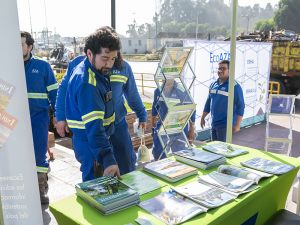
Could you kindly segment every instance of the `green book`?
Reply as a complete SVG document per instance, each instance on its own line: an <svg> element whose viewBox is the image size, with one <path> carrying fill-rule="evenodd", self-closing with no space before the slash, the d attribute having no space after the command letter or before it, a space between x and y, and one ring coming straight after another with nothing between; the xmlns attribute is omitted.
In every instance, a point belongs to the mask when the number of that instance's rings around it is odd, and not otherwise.
<svg viewBox="0 0 300 225"><path fill-rule="evenodd" d="M116 178L112 177L101 177L96 179L77 184L75 187L77 196L81 197L84 201L100 210L101 212L106 213L107 211L114 212L114 209L118 209L123 208L123 206L131 205L131 203L137 204L139 201L139 196L137 192Z"/></svg>
<svg viewBox="0 0 300 225"><path fill-rule="evenodd" d="M160 188L165 185L140 171L135 171L122 175L122 182L129 186L130 187L135 190L141 195L152 191Z"/></svg>

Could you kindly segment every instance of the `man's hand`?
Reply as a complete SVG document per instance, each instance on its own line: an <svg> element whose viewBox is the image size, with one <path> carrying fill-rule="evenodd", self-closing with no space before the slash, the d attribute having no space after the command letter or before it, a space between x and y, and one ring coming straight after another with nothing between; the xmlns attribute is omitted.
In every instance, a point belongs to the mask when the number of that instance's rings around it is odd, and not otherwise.
<svg viewBox="0 0 300 225"><path fill-rule="evenodd" d="M69 129L66 121L60 121L56 123L55 126L57 132L61 137L65 137L66 133L69 133Z"/></svg>
<svg viewBox="0 0 300 225"><path fill-rule="evenodd" d="M140 122L138 127L145 130L146 128L146 122Z"/></svg>
<svg viewBox="0 0 300 225"><path fill-rule="evenodd" d="M120 172L118 166L116 165L112 165L108 167L104 170L103 175L104 176L115 176L113 177L118 176L116 177L121 178L120 176Z"/></svg>
<svg viewBox="0 0 300 225"><path fill-rule="evenodd" d="M201 119L200 123L202 130L205 126L205 118L201 117Z"/></svg>
<svg viewBox="0 0 300 225"><path fill-rule="evenodd" d="M240 131L240 125L235 125L233 128L233 133L236 133Z"/></svg>

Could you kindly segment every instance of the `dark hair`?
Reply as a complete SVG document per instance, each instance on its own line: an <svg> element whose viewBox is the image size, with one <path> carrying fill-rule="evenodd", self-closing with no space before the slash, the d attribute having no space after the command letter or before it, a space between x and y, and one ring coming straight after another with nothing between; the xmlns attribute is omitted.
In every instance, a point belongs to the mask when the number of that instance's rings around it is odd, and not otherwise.
<svg viewBox="0 0 300 225"><path fill-rule="evenodd" d="M221 60L221 62L220 60L218 64L227 64L228 70L230 66L230 61L228 60Z"/></svg>
<svg viewBox="0 0 300 225"><path fill-rule="evenodd" d="M27 40L25 41L28 46L33 45L34 44L34 40L29 32L23 31L21 31L21 38L25 37L24 38Z"/></svg>
<svg viewBox="0 0 300 225"><path fill-rule="evenodd" d="M87 54L87 50L90 49L93 54L97 54L101 53L101 48L107 48L111 51L120 51L121 47L121 43L118 35L113 28L112 28L108 26L105 26L98 29L93 33L86 38L84 50L85 54Z"/></svg>

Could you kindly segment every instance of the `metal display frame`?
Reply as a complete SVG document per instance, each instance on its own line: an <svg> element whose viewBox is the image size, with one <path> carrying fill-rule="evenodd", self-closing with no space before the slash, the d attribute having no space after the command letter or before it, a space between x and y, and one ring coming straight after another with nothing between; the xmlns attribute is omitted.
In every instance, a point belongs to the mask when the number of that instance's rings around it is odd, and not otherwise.
<svg viewBox="0 0 300 225"><path fill-rule="evenodd" d="M194 82L196 77L188 61L193 51L193 47L169 47L171 48L166 48L154 76L155 83L160 92L159 100L164 102L167 108L167 113L162 116L158 113L160 119L162 123L158 131L158 137L163 149L163 150L159 158L165 153L168 158L171 154L172 156L174 140L178 141L188 148L192 148L184 132L184 128L188 123L196 108L196 105L190 93L190 89ZM166 95L168 88L170 88L171 83L171 90L176 88L182 92L182 97L176 96L173 98ZM187 70L191 70L192 77L185 77Z"/></svg>
<svg viewBox="0 0 300 225"><path fill-rule="evenodd" d="M280 150L282 149L277 149L273 147L271 148L269 146L270 143L276 143L280 144L287 145L287 150L286 155L290 156L293 139L292 134L293 128L292 123L293 125L292 121L295 116L295 100L296 96L294 95L276 94L270 94L269 97L266 113L266 128L265 149L266 151L271 150L269 149L276 150ZM272 136L271 134L272 128L270 128L270 117L272 116L276 117L278 116L283 117L287 117L289 121L288 126L288 134L286 138L276 137Z"/></svg>

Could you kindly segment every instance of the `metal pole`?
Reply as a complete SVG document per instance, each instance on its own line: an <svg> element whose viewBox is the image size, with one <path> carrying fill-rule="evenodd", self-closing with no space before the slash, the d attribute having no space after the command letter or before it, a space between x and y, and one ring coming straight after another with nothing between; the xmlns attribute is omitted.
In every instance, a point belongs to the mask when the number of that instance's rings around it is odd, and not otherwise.
<svg viewBox="0 0 300 225"><path fill-rule="evenodd" d="M231 29L231 36L230 41L231 39L230 52L230 57L229 84L228 99L227 120L226 142L231 144L232 140L232 131L233 111L234 90L235 76L235 66L236 46L236 28L237 10L238 0L232 0L232 8Z"/></svg>
<svg viewBox="0 0 300 225"><path fill-rule="evenodd" d="M197 14L196 25L196 41L198 37L198 20L199 14Z"/></svg>
<svg viewBox="0 0 300 225"><path fill-rule="evenodd" d="M33 36L32 24L31 17L31 13L30 4L30 0L28 0L29 16L30 21L31 35Z"/></svg>
<svg viewBox="0 0 300 225"><path fill-rule="evenodd" d="M115 29L116 29L116 16L115 5L116 7L115 3L115 0L111 0L111 27Z"/></svg>

